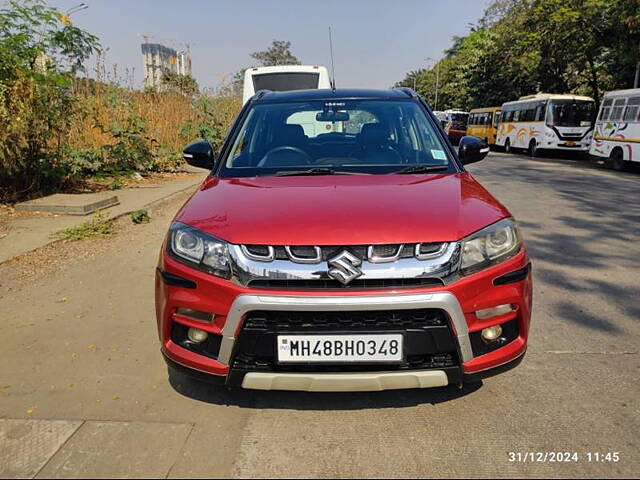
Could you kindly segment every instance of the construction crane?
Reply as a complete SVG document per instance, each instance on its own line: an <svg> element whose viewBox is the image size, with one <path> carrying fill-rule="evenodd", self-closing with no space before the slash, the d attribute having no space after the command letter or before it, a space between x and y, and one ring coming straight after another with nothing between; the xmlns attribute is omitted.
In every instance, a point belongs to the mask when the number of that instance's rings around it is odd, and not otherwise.
<svg viewBox="0 0 640 480"><path fill-rule="evenodd" d="M71 25L71 15L72 15L88 8L88 5L84 3L79 4L70 8L65 12L57 12L58 19L65 27Z"/></svg>

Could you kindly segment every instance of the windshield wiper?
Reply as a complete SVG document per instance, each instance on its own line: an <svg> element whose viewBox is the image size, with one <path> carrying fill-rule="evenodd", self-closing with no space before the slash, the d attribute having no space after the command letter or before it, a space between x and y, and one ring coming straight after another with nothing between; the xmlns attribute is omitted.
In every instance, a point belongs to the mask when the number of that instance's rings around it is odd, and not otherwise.
<svg viewBox="0 0 640 480"><path fill-rule="evenodd" d="M433 172L438 171L449 170L449 165L413 165L391 173L396 174L417 174Z"/></svg>
<svg viewBox="0 0 640 480"><path fill-rule="evenodd" d="M279 172L274 176L301 176L324 175L342 175L359 174L356 172L338 171L328 168L320 168L316 167L311 169L294 171L285 171Z"/></svg>

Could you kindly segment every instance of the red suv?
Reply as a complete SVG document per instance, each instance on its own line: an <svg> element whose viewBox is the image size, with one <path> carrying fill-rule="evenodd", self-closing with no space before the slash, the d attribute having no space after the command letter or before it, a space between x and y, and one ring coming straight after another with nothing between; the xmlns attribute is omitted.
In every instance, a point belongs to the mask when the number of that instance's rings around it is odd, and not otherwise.
<svg viewBox="0 0 640 480"><path fill-rule="evenodd" d="M157 322L162 352L170 368L231 386L265 390L358 391L462 385L509 369L520 362L526 350L532 299L530 262L517 225L510 213L465 170L463 165L483 159L489 147L475 137L463 137L457 154L425 101L408 88L385 91L351 90L313 90L286 92L259 91L242 109L214 162L211 144L201 141L185 148L184 157L190 164L211 169L210 175L176 215L161 250L156 279Z"/></svg>

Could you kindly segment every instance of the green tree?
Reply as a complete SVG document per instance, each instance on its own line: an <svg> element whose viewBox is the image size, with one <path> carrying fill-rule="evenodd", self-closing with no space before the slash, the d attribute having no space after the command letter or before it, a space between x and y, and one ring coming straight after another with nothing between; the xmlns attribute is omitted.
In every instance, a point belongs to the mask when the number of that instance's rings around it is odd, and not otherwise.
<svg viewBox="0 0 640 480"><path fill-rule="evenodd" d="M284 41L274 40L269 48L263 51L254 52L249 56L258 61L261 66L293 65L298 65L302 62L291 52L291 41Z"/></svg>
<svg viewBox="0 0 640 480"><path fill-rule="evenodd" d="M99 48L96 37L72 25L65 25L60 22L61 14L38 0L10 0L0 11L0 198L27 194L32 191L50 188L65 174L60 159L64 136L69 127L74 101L71 91L72 81L86 59Z"/></svg>
<svg viewBox="0 0 640 480"><path fill-rule="evenodd" d="M640 50L640 0L576 0L569 2L562 0L496 0L487 8L484 15L466 37L453 37L452 45L434 68L425 71L409 72L399 84L416 87L419 92L432 102L435 85L435 69L440 69L439 108L456 107L468 108L497 105L520 96L539 92L587 94L599 101L604 91L631 87Z"/></svg>
<svg viewBox="0 0 640 480"><path fill-rule="evenodd" d="M179 74L169 71L164 71L161 80L163 86L166 90L180 93L187 96L196 96L199 92L199 87L197 81L192 76Z"/></svg>

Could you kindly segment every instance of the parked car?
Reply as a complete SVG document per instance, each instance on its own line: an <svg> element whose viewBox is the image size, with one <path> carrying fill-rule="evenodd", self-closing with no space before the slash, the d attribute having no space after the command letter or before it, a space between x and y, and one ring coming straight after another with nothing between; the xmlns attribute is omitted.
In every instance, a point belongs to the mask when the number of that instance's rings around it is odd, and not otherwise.
<svg viewBox="0 0 640 480"><path fill-rule="evenodd" d="M215 160L210 143L198 142L184 149L188 163L212 170L209 176L175 216L160 252L156 280L156 311L162 352L171 370L231 386L265 390L356 391L433 387L470 382L505 371L521 362L527 347L532 297L530 261L517 224L508 210L475 180L464 165L482 160L490 149L481 139L462 137L458 155L425 102L411 90L315 90L259 93L245 104ZM334 123L337 129L309 137L295 120L312 112L319 123Z"/></svg>
<svg viewBox="0 0 640 480"><path fill-rule="evenodd" d="M466 135L468 117L469 113L464 111L456 110L447 110L444 112L445 116L445 124L444 128L450 141L454 143L459 142L462 137Z"/></svg>
<svg viewBox="0 0 640 480"><path fill-rule="evenodd" d="M595 125L595 132L590 147L591 155L605 159L606 163L612 168L619 171L627 169L634 162L640 162L640 88L607 92L604 96Z"/></svg>

